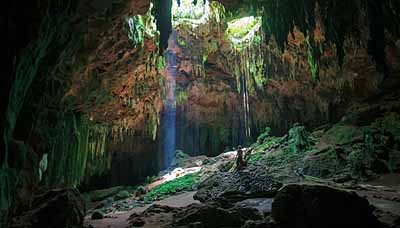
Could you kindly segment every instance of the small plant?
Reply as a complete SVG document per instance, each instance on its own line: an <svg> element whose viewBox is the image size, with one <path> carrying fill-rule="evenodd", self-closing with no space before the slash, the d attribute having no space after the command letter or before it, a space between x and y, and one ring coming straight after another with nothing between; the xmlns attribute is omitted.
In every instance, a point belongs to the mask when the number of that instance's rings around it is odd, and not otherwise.
<svg viewBox="0 0 400 228"><path fill-rule="evenodd" d="M265 127L264 131L265 132L261 134L257 139L257 143L262 144L265 140L266 139L270 136L271 128L269 127Z"/></svg>

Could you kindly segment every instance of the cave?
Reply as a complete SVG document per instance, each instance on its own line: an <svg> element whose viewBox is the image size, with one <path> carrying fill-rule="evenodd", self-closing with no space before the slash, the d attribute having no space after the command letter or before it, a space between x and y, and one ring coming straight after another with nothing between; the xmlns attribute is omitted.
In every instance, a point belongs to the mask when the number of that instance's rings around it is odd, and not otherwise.
<svg viewBox="0 0 400 228"><path fill-rule="evenodd" d="M0 201L0 227L20 228L41 227L47 228L216 227L260 227L275 228L354 227L389 228L400 227L400 0L242 0L31 0L21 7L15 2L7 2L7 15L2 17L7 33L7 74L1 78Z"/></svg>

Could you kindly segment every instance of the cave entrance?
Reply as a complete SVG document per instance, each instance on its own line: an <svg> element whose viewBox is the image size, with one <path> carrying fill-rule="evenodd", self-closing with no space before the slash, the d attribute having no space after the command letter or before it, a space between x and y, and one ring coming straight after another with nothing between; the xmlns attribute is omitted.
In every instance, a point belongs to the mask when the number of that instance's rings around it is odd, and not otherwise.
<svg viewBox="0 0 400 228"><path fill-rule="evenodd" d="M209 18L210 14L210 3L206 0L197 1L189 0L184 0L176 1L174 0L172 6L172 25L174 28L183 23L192 25L194 27L207 22Z"/></svg>

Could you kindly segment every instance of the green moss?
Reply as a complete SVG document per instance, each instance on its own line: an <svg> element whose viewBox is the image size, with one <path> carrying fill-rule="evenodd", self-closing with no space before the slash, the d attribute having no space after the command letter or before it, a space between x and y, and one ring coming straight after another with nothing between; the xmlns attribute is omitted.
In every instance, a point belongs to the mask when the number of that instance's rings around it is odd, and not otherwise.
<svg viewBox="0 0 400 228"><path fill-rule="evenodd" d="M349 125L346 125L339 124L335 125L325 133L323 137L324 141L335 144L346 144L356 140L362 140L363 134L363 132L361 128Z"/></svg>
<svg viewBox="0 0 400 228"><path fill-rule="evenodd" d="M144 26L145 26L141 15L134 15L136 16L126 18L126 22L128 27L128 38L133 42L133 46L136 47L138 45L143 46L144 44Z"/></svg>
<svg viewBox="0 0 400 228"><path fill-rule="evenodd" d="M130 195L129 191L125 190L123 190L119 192L114 196L115 201L116 200L120 200L125 199L130 197Z"/></svg>
<svg viewBox="0 0 400 228"><path fill-rule="evenodd" d="M183 47L186 46L186 42L184 38L180 37L178 37L177 40L178 44Z"/></svg>
<svg viewBox="0 0 400 228"><path fill-rule="evenodd" d="M252 162L258 161L264 158L265 158L265 153L263 152L256 152L258 153L253 153L250 157L249 161Z"/></svg>
<svg viewBox="0 0 400 228"><path fill-rule="evenodd" d="M394 136L396 140L400 141L400 115L397 113L391 112L383 114L383 117L376 119L374 123L371 126L376 128L383 129L389 132Z"/></svg>
<svg viewBox="0 0 400 228"><path fill-rule="evenodd" d="M145 201L150 201L159 200L183 190L188 190L192 189L192 186L197 182L198 178L198 173L192 173L186 175L182 177L177 178L171 181L166 182L154 188L144 196Z"/></svg>
<svg viewBox="0 0 400 228"><path fill-rule="evenodd" d="M319 50L314 47L314 44L312 44L311 45L309 36L307 36L306 40L307 46L308 44L307 57L307 61L309 65L312 77L314 81L317 81L319 78Z"/></svg>
<svg viewBox="0 0 400 228"><path fill-rule="evenodd" d="M225 8L221 3L216 1L212 1L210 4L210 8L212 13L211 14L214 18L215 16L215 21L218 23L220 23L222 18L223 19L226 18L226 12Z"/></svg>
<svg viewBox="0 0 400 228"><path fill-rule="evenodd" d="M188 92L184 89L182 89L178 87L176 91L176 103L178 104L182 104L182 103L187 101L188 97Z"/></svg>
<svg viewBox="0 0 400 228"><path fill-rule="evenodd" d="M309 150L310 150L314 143L311 134L305 130L305 127L300 125L296 123L289 131L288 138L288 147L283 151L286 153L297 154L305 152Z"/></svg>
<svg viewBox="0 0 400 228"><path fill-rule="evenodd" d="M264 143L265 139L266 139L270 136L271 128L269 127L265 127L264 131L257 139L257 143L261 144Z"/></svg>

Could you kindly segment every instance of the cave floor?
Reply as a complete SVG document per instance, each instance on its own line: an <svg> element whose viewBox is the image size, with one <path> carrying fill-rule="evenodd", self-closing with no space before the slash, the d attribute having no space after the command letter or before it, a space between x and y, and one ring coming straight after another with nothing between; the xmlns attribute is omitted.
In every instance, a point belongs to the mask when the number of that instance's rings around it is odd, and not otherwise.
<svg viewBox="0 0 400 228"><path fill-rule="evenodd" d="M151 206L156 204L158 205L174 207L178 208L187 206L193 203L199 203L199 201L193 199L194 194L197 192L192 191L191 192L187 192L176 195L171 196L162 200L153 202L142 207L136 207L129 211L117 211L114 213L110 213L106 215L104 219L98 220L92 220L89 215L85 217L85 225L89 226L91 225L96 228L124 228L129 227L128 218L134 213L142 213ZM157 215L153 216L145 221L147 223L142 227L161 227L168 222L172 221L172 214L166 213L160 213Z"/></svg>
<svg viewBox="0 0 400 228"><path fill-rule="evenodd" d="M350 191L354 191L360 196L367 198L371 205L377 208L374 213L380 220L390 224L394 220L400 216L400 191L397 190L400 188L400 174L387 174L375 180L362 184L353 185L349 184L342 184L327 182L302 181L298 184L324 185ZM106 215L102 220L92 220L89 215L85 217L85 227L104 228L119 228L136 227L129 223L131 214L138 214L142 215L147 213L147 215L141 217L145 223L142 227L165 227L172 223L174 212L150 210L150 213L146 212L150 207L156 205L167 206L175 208L183 208L193 204L199 204L201 203L193 198L197 191L189 191L170 196L166 198L141 207L137 207L127 211L115 211ZM274 199L264 198L252 198L238 202L241 204L248 204L246 205L267 213L271 211L271 205Z"/></svg>

